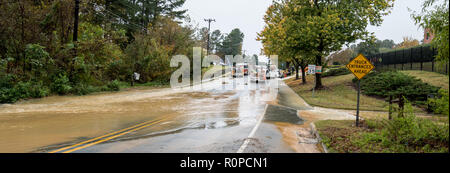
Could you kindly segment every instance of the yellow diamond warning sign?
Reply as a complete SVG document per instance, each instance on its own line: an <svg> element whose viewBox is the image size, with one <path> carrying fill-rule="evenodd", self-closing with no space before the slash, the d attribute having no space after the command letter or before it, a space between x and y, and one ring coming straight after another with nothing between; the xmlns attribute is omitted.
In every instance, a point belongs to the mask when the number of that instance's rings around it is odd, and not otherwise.
<svg viewBox="0 0 450 173"><path fill-rule="evenodd" d="M358 55L358 56L349 62L346 67L359 79L361 79L371 71L375 68L375 66L371 64L371 62L361 54Z"/></svg>

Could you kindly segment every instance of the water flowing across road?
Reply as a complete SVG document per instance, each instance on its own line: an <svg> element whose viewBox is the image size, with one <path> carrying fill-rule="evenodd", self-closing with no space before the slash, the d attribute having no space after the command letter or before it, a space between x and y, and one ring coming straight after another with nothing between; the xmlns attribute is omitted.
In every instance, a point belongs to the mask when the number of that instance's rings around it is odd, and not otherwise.
<svg viewBox="0 0 450 173"><path fill-rule="evenodd" d="M263 115L266 104L275 102L277 97L277 88L268 87L268 83L254 83L246 81L237 81L230 78L222 78L204 84L202 89L194 91L174 90L169 88L161 89L135 89L113 93L102 93L84 96L57 96L20 102L16 104L5 104L0 106L0 152L49 152L72 145L110 133L114 133L143 122L162 119L158 123L137 129L132 129L123 134L106 137L97 143L82 147L86 142L70 151L77 152L236 152L257 122L259 117ZM273 144L279 147L269 149L274 152L292 152L281 140L280 144ZM281 134L272 134L270 138L281 138ZM268 151L262 149L258 152Z"/></svg>

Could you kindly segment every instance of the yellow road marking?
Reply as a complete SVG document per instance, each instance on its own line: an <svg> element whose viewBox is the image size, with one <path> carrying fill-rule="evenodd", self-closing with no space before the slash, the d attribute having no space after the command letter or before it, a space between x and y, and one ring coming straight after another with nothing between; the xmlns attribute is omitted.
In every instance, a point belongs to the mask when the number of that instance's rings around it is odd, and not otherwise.
<svg viewBox="0 0 450 173"><path fill-rule="evenodd" d="M79 150L85 148L101 143L118 137L141 129L152 125L160 122L168 118L164 118L164 119L159 120L155 122L142 126L135 129L118 134L114 136L109 137L86 145L76 148L63 152L64 153L71 153L71 152Z"/></svg>
<svg viewBox="0 0 450 173"><path fill-rule="evenodd" d="M77 147L77 146L85 144L99 139L109 136L125 131L131 129L145 124L153 121L155 120L151 120L144 122L121 130L114 132L98 137L76 144L66 147L49 152L50 153L54 153L65 150L70 148Z"/></svg>

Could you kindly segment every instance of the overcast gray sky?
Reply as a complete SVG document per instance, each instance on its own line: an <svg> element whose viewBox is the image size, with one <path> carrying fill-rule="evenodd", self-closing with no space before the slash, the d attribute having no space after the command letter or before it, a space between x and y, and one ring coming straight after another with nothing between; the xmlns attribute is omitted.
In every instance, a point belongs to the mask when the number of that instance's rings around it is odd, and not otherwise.
<svg viewBox="0 0 450 173"><path fill-rule="evenodd" d="M245 34L244 45L243 49L246 50L246 54L260 54L260 50L262 47L261 43L256 40L257 33L263 29L264 25L263 17L267 8L269 7L273 0L187 0L184 6L184 8L188 9L188 13L193 21L192 22L200 27L208 27L207 22L204 21L205 18L213 18L217 20L211 24L211 30L219 29L223 32L228 33L234 28L238 28ZM382 40L387 39L392 39L397 43L401 42L403 36L411 36L419 40L423 40L423 29L418 28L414 23L410 16L409 8L416 11L420 11L423 0L396 0L394 4L394 8L392 12L389 16L385 16L383 24L379 27L368 27L369 32L374 32L377 38Z"/></svg>

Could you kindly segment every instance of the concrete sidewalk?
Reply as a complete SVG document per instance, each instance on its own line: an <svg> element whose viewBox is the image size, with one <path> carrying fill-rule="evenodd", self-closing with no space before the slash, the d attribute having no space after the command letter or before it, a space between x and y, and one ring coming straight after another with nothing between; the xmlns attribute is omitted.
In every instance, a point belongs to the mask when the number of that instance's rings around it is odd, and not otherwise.
<svg viewBox="0 0 450 173"><path fill-rule="evenodd" d="M323 148L320 144L320 142L313 128L311 128L310 124L316 121L323 120L334 120L355 119L354 115L346 111L316 107L311 106L288 86L286 85L284 81L280 81L277 99L278 109L281 108L296 110L296 116L303 121L301 124L293 122L280 122L274 123L277 125L283 136L283 141L286 141L295 152L304 153L317 153L324 152ZM276 114L276 115L264 115L267 117L282 117L282 119L292 119L293 115L289 114L278 115L287 111L267 111L267 113Z"/></svg>

